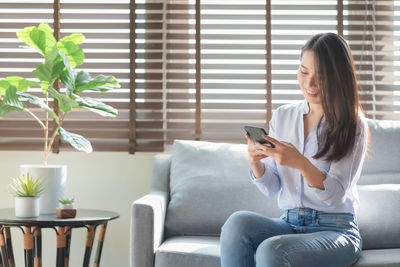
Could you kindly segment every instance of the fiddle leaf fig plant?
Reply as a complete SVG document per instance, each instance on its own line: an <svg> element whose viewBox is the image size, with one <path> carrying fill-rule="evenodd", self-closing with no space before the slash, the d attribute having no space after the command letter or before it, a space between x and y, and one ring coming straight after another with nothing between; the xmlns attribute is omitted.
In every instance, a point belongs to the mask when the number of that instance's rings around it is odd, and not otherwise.
<svg viewBox="0 0 400 267"><path fill-rule="evenodd" d="M43 61L31 72L40 82L29 80L23 77L15 76L10 76L0 80L0 118L11 112L26 112L39 123L44 132L44 165L47 165L48 155L57 135L70 144L79 151L92 152L92 147L89 141L82 136L68 131L62 127L65 115L75 109L86 109L103 116L116 117L118 113L116 109L94 98L80 95L85 92L105 92L119 88L119 82L112 76L99 75L93 78L86 70L77 70L76 68L84 63L84 52L79 46L85 39L84 35L76 33L66 36L57 42L51 28L48 24L42 23L38 26L27 27L17 33L17 37L28 46L35 49L43 56ZM44 119L39 117L27 107L27 102L42 109L46 114ZM32 87L41 88L42 97L27 92ZM57 100L59 113L55 112L54 107L49 106L49 98ZM52 117L56 124L55 130L49 135L49 121ZM52 86L59 79L65 89L57 90Z"/></svg>

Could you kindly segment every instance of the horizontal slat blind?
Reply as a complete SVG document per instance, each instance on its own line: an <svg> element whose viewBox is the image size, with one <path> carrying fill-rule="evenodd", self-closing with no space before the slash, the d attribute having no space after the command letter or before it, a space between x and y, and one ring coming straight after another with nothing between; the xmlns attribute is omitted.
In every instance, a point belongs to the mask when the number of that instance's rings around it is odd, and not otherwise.
<svg viewBox="0 0 400 267"><path fill-rule="evenodd" d="M0 0L0 79L10 76L21 76L33 80L38 80L30 73L38 63L42 60L40 54L34 50L29 48L23 48L23 44L16 36L16 32L28 26L37 25L42 22L49 23L51 27L53 24L53 1L50 0L26 1L17 0L13 1L8 1ZM43 148L43 130L27 113L13 112L8 114L0 120L0 149L10 149L39 150ZM30 108L39 118L44 119L46 114L34 106ZM39 92L41 88L32 88L30 92Z"/></svg>
<svg viewBox="0 0 400 267"><path fill-rule="evenodd" d="M83 92L83 96L95 97L118 109L119 114L117 118L103 117L86 110L73 111L65 116L65 129L80 134L88 138L91 142L94 150L99 151L128 151L129 125L129 83L130 79L129 66L129 0L102 1L80 0L60 0L61 6L61 31L61 37L77 32L84 34L86 38L81 46L85 54L85 63L77 68L86 70L94 77L101 74L106 75L113 75L119 81L121 88L104 93L90 92Z"/></svg>
<svg viewBox="0 0 400 267"><path fill-rule="evenodd" d="M240 1L202 0L201 5L201 80L202 122L202 139L215 141L234 142L245 142L243 126L247 124L265 127L266 123L266 37L266 9L264 0L257 0L245 2Z"/></svg>
<svg viewBox="0 0 400 267"><path fill-rule="evenodd" d="M133 0L136 7L134 24L136 37L134 51L130 51L130 0L100 1L78 0L61 0L61 37L74 32L81 32L87 37L82 46L86 56L85 64L79 67L88 71L94 76L99 74L114 75L121 84L121 89L106 93L85 93L119 109L119 117L110 119L85 111L75 111L67 115L64 126L68 130L79 133L91 140L95 150L118 151L129 151L129 137L134 137L135 151L161 151L175 139L196 139L196 125L201 140L232 142L244 142L242 126L247 124L265 127L271 114L267 110L272 103L272 110L282 105L303 99L297 80L297 71L300 61L300 49L312 35L322 32L338 32L339 27L350 45L355 59L360 87L360 99L368 116L377 119L400 119L400 93L398 88L400 75L400 2L392 0L336 1L254 0L244 1L200 0L200 77L196 76L196 0ZM34 79L31 71L41 59L37 52L19 47L22 43L15 37L15 32L27 26L37 25L41 22L53 23L53 1L0 0L0 79L10 75L18 75ZM10 113L0 121L0 149L42 149L42 130L26 113ZM134 54L136 69L133 77L130 67L130 55ZM271 20L267 21L266 3L271 3ZM196 99L196 81L200 83L200 99ZM134 101L135 105L130 104L130 90L134 90ZM271 51L267 51L268 35L271 41ZM44 113L34 108L40 118L44 119ZM272 94L272 102L267 104L268 93ZM133 106L135 115L130 119L130 110ZM39 89L35 88L30 92L39 95ZM201 111L200 117L195 115L199 107ZM135 125L130 129L130 120ZM129 129L137 130L133 135ZM268 62L269 54L273 58Z"/></svg>
<svg viewBox="0 0 400 267"><path fill-rule="evenodd" d="M291 1L273 0L272 4L272 97L273 111L281 105L304 99L297 80L297 72L300 62L300 55L302 47L310 37L318 33L325 32L333 32L337 33L337 1Z"/></svg>
<svg viewBox="0 0 400 267"><path fill-rule="evenodd" d="M400 27L399 23L400 19L400 3L397 1L373 1L344 1L344 34L350 45L354 55L358 71L360 90L360 96L365 111L369 117L379 119L400 119L400 92L399 88L400 72Z"/></svg>
<svg viewBox="0 0 400 267"><path fill-rule="evenodd" d="M164 23L166 28L166 41L164 47L167 58L163 65L164 80L166 105L166 121L164 121L164 129L166 129L166 139L169 144L175 139L195 139L196 115L196 71L195 30L196 26L195 15L195 1L179 0L168 1L166 19Z"/></svg>
<svg viewBox="0 0 400 267"><path fill-rule="evenodd" d="M147 124L142 127L151 127L151 134L154 141L159 143L162 150L164 141L171 142L175 139L194 139L195 127L195 42L195 34L194 5L186 1L164 1L160 0L150 1L136 1L136 23L137 31L136 48L137 63L136 76L136 93L139 94L136 112L142 115L142 120L147 120ZM138 117L138 122L142 121Z"/></svg>

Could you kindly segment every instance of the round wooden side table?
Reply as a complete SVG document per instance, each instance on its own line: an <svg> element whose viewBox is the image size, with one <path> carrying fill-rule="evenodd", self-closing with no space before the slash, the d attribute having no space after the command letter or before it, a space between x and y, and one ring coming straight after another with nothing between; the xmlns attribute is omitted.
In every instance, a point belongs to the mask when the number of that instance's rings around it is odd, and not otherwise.
<svg viewBox="0 0 400 267"><path fill-rule="evenodd" d="M98 267L100 263L101 254L108 221L119 218L119 214L114 212L101 210L85 209L78 209L76 217L69 219L58 219L55 214L43 214L38 217L32 218L25 218L15 217L14 209L0 209L0 266L7 267L15 267L15 263L12 246L10 227L17 227L21 229L23 234L24 240L25 267L42 267L42 251L41 228L51 228L55 230L57 237L57 258L56 267L68 267L69 263L69 257L72 229L84 227L87 228L85 252L83 262L83 267L88 267L96 231L97 227L100 226L97 249L94 263L94 267Z"/></svg>

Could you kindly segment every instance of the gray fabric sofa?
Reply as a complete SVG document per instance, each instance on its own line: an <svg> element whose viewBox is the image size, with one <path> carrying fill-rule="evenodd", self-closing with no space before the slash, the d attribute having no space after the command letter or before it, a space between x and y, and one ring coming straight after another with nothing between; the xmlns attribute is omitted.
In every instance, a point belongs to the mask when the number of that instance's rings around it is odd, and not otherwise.
<svg viewBox="0 0 400 267"><path fill-rule="evenodd" d="M174 141L172 154L159 154L154 157L151 184L151 192L133 203L131 209L130 263L132 267L220 267L219 250L219 236L221 227L230 214L238 210L249 210L276 217L282 214L277 205L276 198L266 198L250 181L248 172L247 149L246 145L189 141ZM362 175L358 185L359 196L361 201L358 216L359 225L363 241L363 249L360 260L353 266L400 266L400 122L392 121L370 121L371 142L368 155L364 164Z"/></svg>

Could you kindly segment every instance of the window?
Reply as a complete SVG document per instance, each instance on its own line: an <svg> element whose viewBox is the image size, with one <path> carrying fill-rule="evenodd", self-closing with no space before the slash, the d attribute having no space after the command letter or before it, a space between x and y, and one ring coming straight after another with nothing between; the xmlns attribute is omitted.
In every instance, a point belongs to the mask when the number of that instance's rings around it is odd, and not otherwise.
<svg viewBox="0 0 400 267"><path fill-rule="evenodd" d="M224 142L244 142L242 126L247 124L268 127L268 122L274 110L281 105L303 99L296 78L301 46L313 35L320 32L336 32L343 35L351 46L358 72L361 102L368 116L375 119L400 119L400 93L399 86L400 52L400 5L397 1L375 0L354 1L334 0L319 1L269 0L230 1L216 0L118 0L114 1L60 0L60 8L51 1L0 1L0 79L10 75L18 75L33 78L30 73L39 59L37 53L19 48L21 44L14 33L26 26L36 25L44 21L52 25L54 14L60 13L60 36L74 32L81 32L87 37L82 46L86 56L84 68L93 74L100 73L114 75L120 82L122 88L110 93L95 96L119 109L118 118L106 119L87 112L76 111L66 117L65 127L86 137L92 142L95 151L163 151L165 145L178 138ZM22 113L10 113L0 121L0 149L41 149L41 130L36 123ZM61 142L60 149L69 148Z"/></svg>

